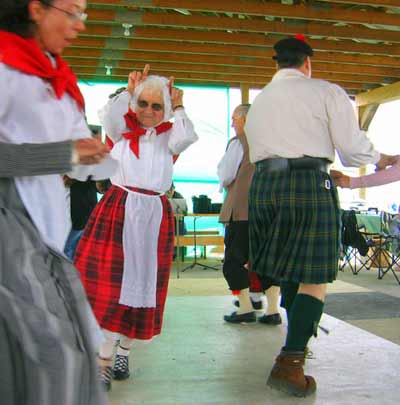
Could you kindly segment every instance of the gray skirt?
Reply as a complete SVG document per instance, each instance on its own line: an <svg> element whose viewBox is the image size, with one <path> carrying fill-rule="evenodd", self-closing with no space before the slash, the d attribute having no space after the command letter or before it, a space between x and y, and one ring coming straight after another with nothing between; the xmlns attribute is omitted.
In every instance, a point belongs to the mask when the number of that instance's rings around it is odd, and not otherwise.
<svg viewBox="0 0 400 405"><path fill-rule="evenodd" d="M318 284L332 282L336 278L338 267L340 232L340 215L336 188L332 185L328 173L316 170L298 170L269 172L262 169L262 165L258 165L250 187L249 202L249 222L250 262L253 270L263 277L278 281L288 281L296 283Z"/></svg>
<svg viewBox="0 0 400 405"><path fill-rule="evenodd" d="M106 403L97 378L96 356L90 335L87 312L88 304L77 272L68 260L49 250L42 242L19 197L13 181L0 178L0 391L1 405L101 405Z"/></svg>

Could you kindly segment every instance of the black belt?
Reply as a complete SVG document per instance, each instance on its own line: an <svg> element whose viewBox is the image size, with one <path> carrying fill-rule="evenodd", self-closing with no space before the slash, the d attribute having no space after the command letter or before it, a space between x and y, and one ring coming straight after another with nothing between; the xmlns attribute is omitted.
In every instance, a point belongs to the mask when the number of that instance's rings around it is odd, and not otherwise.
<svg viewBox="0 0 400 405"><path fill-rule="evenodd" d="M280 171L301 170L317 170L325 172L328 172L328 168L331 163L329 160L323 158L307 157L302 157L300 158L294 158L290 159L286 158L272 158L263 160L256 163L256 170L259 172L265 171L270 172Z"/></svg>

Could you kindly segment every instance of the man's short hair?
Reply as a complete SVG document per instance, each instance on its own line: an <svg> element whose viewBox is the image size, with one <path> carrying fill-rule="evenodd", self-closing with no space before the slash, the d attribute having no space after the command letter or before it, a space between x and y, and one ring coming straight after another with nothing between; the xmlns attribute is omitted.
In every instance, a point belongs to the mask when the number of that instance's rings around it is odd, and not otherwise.
<svg viewBox="0 0 400 405"><path fill-rule="evenodd" d="M307 57L312 57L314 53L312 48L305 42L305 38L299 34L298 36L289 38L283 39L279 41L274 45L274 49L276 54L273 58L278 64L280 68L287 67L298 67L302 65Z"/></svg>
<svg viewBox="0 0 400 405"><path fill-rule="evenodd" d="M245 103L241 104L235 108L236 112L241 116L247 116L247 114L251 106L252 105L248 103Z"/></svg>

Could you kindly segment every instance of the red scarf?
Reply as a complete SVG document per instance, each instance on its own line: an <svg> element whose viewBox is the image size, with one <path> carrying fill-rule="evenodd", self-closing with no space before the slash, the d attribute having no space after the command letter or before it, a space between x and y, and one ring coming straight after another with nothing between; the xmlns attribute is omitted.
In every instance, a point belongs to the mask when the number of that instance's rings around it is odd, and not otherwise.
<svg viewBox="0 0 400 405"><path fill-rule="evenodd" d="M0 31L0 62L24 73L40 77L50 82L58 99L61 99L65 91L76 101L80 109L84 110L84 99L77 84L77 79L67 64L58 55L54 55L57 67L54 68L50 60L40 48L34 38L24 38L18 35L5 31Z"/></svg>
<svg viewBox="0 0 400 405"><path fill-rule="evenodd" d="M139 158L139 137L146 134L146 129L141 126L137 119L135 112L134 113L130 108L124 116L125 121L127 126L131 131L126 133L123 133L123 137L130 140L130 148L137 158ZM164 122L159 125L155 127L156 133L158 135L160 135L171 129L172 123L168 122Z"/></svg>

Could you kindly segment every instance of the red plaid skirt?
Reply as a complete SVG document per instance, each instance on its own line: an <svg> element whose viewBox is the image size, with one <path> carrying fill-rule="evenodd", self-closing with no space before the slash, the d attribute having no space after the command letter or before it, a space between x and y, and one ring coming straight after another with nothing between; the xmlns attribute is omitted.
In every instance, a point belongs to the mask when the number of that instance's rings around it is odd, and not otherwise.
<svg viewBox="0 0 400 405"><path fill-rule="evenodd" d="M124 252L122 244L125 204L128 193L119 187L112 186L103 197L92 213L76 251L75 264L81 275L83 284L95 315L101 327L107 330L121 334L130 338L143 339L149 339L161 332L163 316L173 255L174 229L173 212L166 196L160 196L163 209L163 215L160 227L158 242L158 260L156 302L156 308L132 308L118 303L119 299L123 274Z"/></svg>

